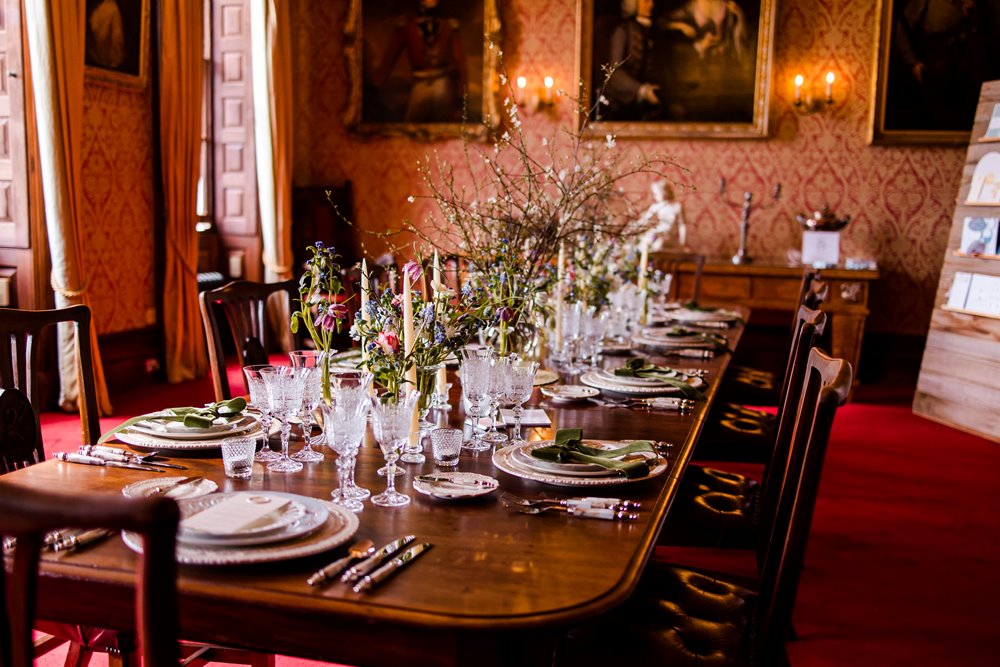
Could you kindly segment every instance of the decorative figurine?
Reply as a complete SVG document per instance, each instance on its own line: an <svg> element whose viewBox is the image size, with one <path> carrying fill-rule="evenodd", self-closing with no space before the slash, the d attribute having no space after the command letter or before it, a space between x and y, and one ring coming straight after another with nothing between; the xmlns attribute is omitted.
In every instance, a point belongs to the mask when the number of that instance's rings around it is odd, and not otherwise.
<svg viewBox="0 0 1000 667"><path fill-rule="evenodd" d="M669 249L683 249L686 245L686 230L682 204L676 200L673 188L665 180L657 179L650 186L654 201L641 216L638 221L640 228L647 228L644 235L650 251L657 251Z"/></svg>

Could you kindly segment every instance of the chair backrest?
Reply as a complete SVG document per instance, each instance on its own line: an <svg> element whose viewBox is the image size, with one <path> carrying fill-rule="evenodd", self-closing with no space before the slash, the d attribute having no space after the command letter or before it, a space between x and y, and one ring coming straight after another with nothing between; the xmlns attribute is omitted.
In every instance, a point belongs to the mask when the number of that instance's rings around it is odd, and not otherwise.
<svg viewBox="0 0 1000 667"><path fill-rule="evenodd" d="M232 399L226 367L220 323L220 313L224 314L232 334L239 366L268 363L268 349L267 302L272 294L283 293L287 295L289 307L294 310L293 300L298 297L298 279L292 279L274 283L261 283L246 281L235 281L216 289L200 293L200 307L207 345L216 401ZM249 393L249 388L244 386L244 393Z"/></svg>
<svg viewBox="0 0 1000 667"><path fill-rule="evenodd" d="M773 521L790 450L793 445L793 433L799 414L801 392L806 379L811 350L816 346L826 328L827 318L826 313L800 306L797 313L797 323L794 329L785 381L778 408L771 456L762 473L760 496L756 508L756 515L762 529L758 531L758 555L762 563L764 552L770 542Z"/></svg>
<svg viewBox="0 0 1000 667"><path fill-rule="evenodd" d="M698 253L678 251L658 251L649 254L650 266L655 270L660 271L666 275L671 276L670 293L666 296L670 299L678 300L682 298L680 291L680 272L682 265L693 264L695 268L692 280L692 288L689 300L696 302L699 300L702 274L706 255Z"/></svg>
<svg viewBox="0 0 1000 667"><path fill-rule="evenodd" d="M761 571L760 598L756 612L752 664L767 665L784 664L784 642L789 629L802 568L826 450L836 410L846 402L851 386L852 373L850 365L844 360L831 358L814 347L809 355L804 386L800 394L792 436L793 440L776 514L774 532Z"/></svg>
<svg viewBox="0 0 1000 667"><path fill-rule="evenodd" d="M143 654L143 664L148 667L176 667L179 657L178 644L175 543L179 512L176 502L166 498L132 499L109 494L96 494L84 497L55 494L35 489L9 487L0 491L0 536L15 539L12 570L0 567L0 651L0 667L28 667L33 661L32 627L35 617L38 570L42 543L47 532L68 528L128 530L141 534L143 553L139 558L136 588L136 626ZM87 622L83 617L72 621Z"/></svg>
<svg viewBox="0 0 1000 667"><path fill-rule="evenodd" d="M0 441L0 472L6 472L43 460L44 452L40 423L37 418L45 404L37 376L43 352L40 342L43 330L61 322L73 326L76 340L79 396L78 402L81 421L82 442L93 445L100 436L100 427L91 348L91 311L86 305L75 305L63 309L37 310L0 309L0 389L15 389L26 397L34 409L36 436L31 446L25 449L23 438L19 447L8 441ZM22 427L12 429L20 433ZM9 426L3 425L4 430L10 430Z"/></svg>

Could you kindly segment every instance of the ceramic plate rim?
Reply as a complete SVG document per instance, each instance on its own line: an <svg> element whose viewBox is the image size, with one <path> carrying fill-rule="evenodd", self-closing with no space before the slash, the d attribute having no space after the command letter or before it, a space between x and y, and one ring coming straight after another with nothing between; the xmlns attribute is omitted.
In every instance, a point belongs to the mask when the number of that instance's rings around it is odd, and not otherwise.
<svg viewBox="0 0 1000 667"><path fill-rule="evenodd" d="M161 436L167 436L173 440L200 440L223 439L240 435L252 429L257 420L250 415L243 414L236 425L224 424L214 424L209 429L189 428L161 431L142 425L144 422L138 422L128 427L129 430L142 434L156 437ZM151 413L145 417L155 417L158 413Z"/></svg>
<svg viewBox="0 0 1000 667"><path fill-rule="evenodd" d="M188 544L230 546L255 544L257 539L268 538L264 541L275 541L274 536L279 535L286 529L309 516L310 509L318 514L319 508L314 505L310 508L298 498L291 499L287 506L297 513L290 516L286 514L270 525L238 533L228 534L216 534L184 530L183 523L187 506L195 502L211 502L202 511L221 502L234 495L248 493L254 495L280 496L280 492L260 491L233 491L214 495L211 500L204 497L193 498L188 502L180 503L182 517L178 532L178 540ZM291 539L299 534L293 533L276 539ZM310 529L303 529L303 534ZM319 522L316 527L323 523Z"/></svg>
<svg viewBox="0 0 1000 667"><path fill-rule="evenodd" d="M223 438L192 440L179 440L133 432L127 428L115 434L114 438L135 448L180 451L186 450L195 451L219 449ZM247 431L235 435L242 437L248 437L259 438L262 432L258 422L254 427Z"/></svg>
<svg viewBox="0 0 1000 667"><path fill-rule="evenodd" d="M441 499L460 499L478 497L494 492L499 488L499 482L496 478L483 474L464 471L435 471L432 476L451 478L469 478L492 483L492 486L472 487L465 489L455 489L451 492L444 492L440 490L434 490L433 484L414 477L411 484L416 491L422 494Z"/></svg>
<svg viewBox="0 0 1000 667"><path fill-rule="evenodd" d="M617 385L602 381L596 373L589 372L580 375L580 382L587 385L603 391L607 391L625 395L631 394L645 396L660 394L676 395L682 393L680 389L672 385L652 386ZM707 384L701 377L690 377L685 380L692 388L699 389Z"/></svg>
<svg viewBox="0 0 1000 667"><path fill-rule="evenodd" d="M185 479L189 476L178 476L144 479L129 484L122 488L123 495L132 498L141 498L146 497L145 492L163 484ZM170 490L164 495L175 500L183 500L197 498L210 494L218 489L218 484L212 480L204 478L195 483L183 485L179 487L195 490L206 489L198 493L190 493L178 496L169 495Z"/></svg>
<svg viewBox="0 0 1000 667"><path fill-rule="evenodd" d="M562 476L583 477L611 477L616 475L612 471L596 464L578 463L563 463L551 462L532 457L530 451L535 443L529 443L529 445L522 445L518 450L511 452L511 457L517 464L522 465L532 470L546 474L557 474ZM613 443L606 441L585 439L583 442L592 446L596 444L613 446L621 443ZM551 444L554 441L538 441ZM644 458L653 458L657 456L653 452L653 456Z"/></svg>
<svg viewBox="0 0 1000 667"><path fill-rule="evenodd" d="M492 457L493 464L501 471L513 476L555 486L572 487L588 487L611 486L645 481L659 476L666 472L669 467L669 462L661 456L657 457L658 463L646 476L632 479L623 476L607 477L571 477L533 472L519 469L506 460L515 450L523 445L512 445L496 451Z"/></svg>
<svg viewBox="0 0 1000 667"><path fill-rule="evenodd" d="M540 387L540 393L549 398L555 401L570 402L586 400L593 397L599 396L600 391L592 387L579 385L553 384ZM580 395L571 396L561 395L560 392L566 387L570 387L581 393Z"/></svg>

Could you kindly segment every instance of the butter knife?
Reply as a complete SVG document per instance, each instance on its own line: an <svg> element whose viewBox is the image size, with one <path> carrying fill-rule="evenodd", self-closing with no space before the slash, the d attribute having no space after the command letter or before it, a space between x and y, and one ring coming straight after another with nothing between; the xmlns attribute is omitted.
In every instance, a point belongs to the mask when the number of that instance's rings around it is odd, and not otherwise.
<svg viewBox="0 0 1000 667"><path fill-rule="evenodd" d="M430 549L433 545L430 543L421 543L409 548L399 556L390 560L389 562L376 570L369 575L363 577L352 589L355 593L360 593L368 591L388 578L401 568L414 560L420 555Z"/></svg>
<svg viewBox="0 0 1000 667"><path fill-rule="evenodd" d="M125 468L145 471L149 472L164 473L163 469L128 463L121 463L113 461L106 461L103 459L91 456L61 452L54 453L54 458L63 461L87 465L114 467Z"/></svg>
<svg viewBox="0 0 1000 667"><path fill-rule="evenodd" d="M387 544L379 549L371 556L345 571L340 580L343 583L353 582L370 573L377 568L383 559L395 553L400 549L410 544L416 539L415 535L407 535Z"/></svg>
<svg viewBox="0 0 1000 667"><path fill-rule="evenodd" d="M186 466L175 464L157 462L145 460L141 461L137 461L135 457L127 454L115 453L102 450L80 451L81 455L82 454L109 461L139 465L186 470Z"/></svg>
<svg viewBox="0 0 1000 667"><path fill-rule="evenodd" d="M115 532L107 529L94 529L75 535L70 536L56 542L52 547L54 551L61 551L72 550L102 540Z"/></svg>

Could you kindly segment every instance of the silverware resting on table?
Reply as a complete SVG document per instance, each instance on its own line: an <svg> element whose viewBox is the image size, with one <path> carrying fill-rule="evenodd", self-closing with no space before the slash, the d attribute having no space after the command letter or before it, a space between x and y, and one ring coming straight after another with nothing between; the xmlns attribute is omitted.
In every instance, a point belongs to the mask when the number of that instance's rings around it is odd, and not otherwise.
<svg viewBox="0 0 1000 667"><path fill-rule="evenodd" d="M104 539L116 532L108 529L94 529L90 530L76 529L61 529L46 533L42 542L42 548L46 550L59 551L70 551ZM3 551L6 552L15 549L17 545L17 538L9 537L3 539Z"/></svg>
<svg viewBox="0 0 1000 667"><path fill-rule="evenodd" d="M192 477L186 477L163 486L156 486L145 493L145 497L160 496L165 496L175 489L185 485L197 483L203 481L204 478L200 476L196 476Z"/></svg>
<svg viewBox="0 0 1000 667"><path fill-rule="evenodd" d="M624 408L638 410L664 410L686 412L693 410L697 403L690 399L667 397L633 398L610 398L606 396L601 396L587 399L591 402L603 407Z"/></svg>
<svg viewBox="0 0 1000 667"><path fill-rule="evenodd" d="M98 457L86 455L61 452L56 452L53 457L62 461L86 465L113 467L132 469L150 472L163 473L164 469L150 466L106 460Z"/></svg>
<svg viewBox="0 0 1000 667"><path fill-rule="evenodd" d="M333 562L317 571L307 579L307 584L311 586L319 585L334 578L341 573L355 560L370 556L376 551L373 542L368 539L364 539L357 542L349 548L348 555Z"/></svg>
<svg viewBox="0 0 1000 667"><path fill-rule="evenodd" d="M411 547L401 554L380 567L369 575L364 576L358 583L353 586L352 590L357 593L367 592L391 576L400 569L410 563L433 546L430 542L425 542Z"/></svg>
<svg viewBox="0 0 1000 667"><path fill-rule="evenodd" d="M186 470L187 466L151 460L158 454L155 452L144 455L131 452L127 450L98 445L93 446L87 445L81 445L78 452L83 455L120 463Z"/></svg>
<svg viewBox="0 0 1000 667"><path fill-rule="evenodd" d="M562 511L572 516L619 521L630 521L638 518L638 513L630 510L639 510L639 504L616 498L607 499L590 497L586 498L554 499L542 499L532 500L519 497L505 492L500 499L505 506L526 514L538 514L550 511Z"/></svg>

